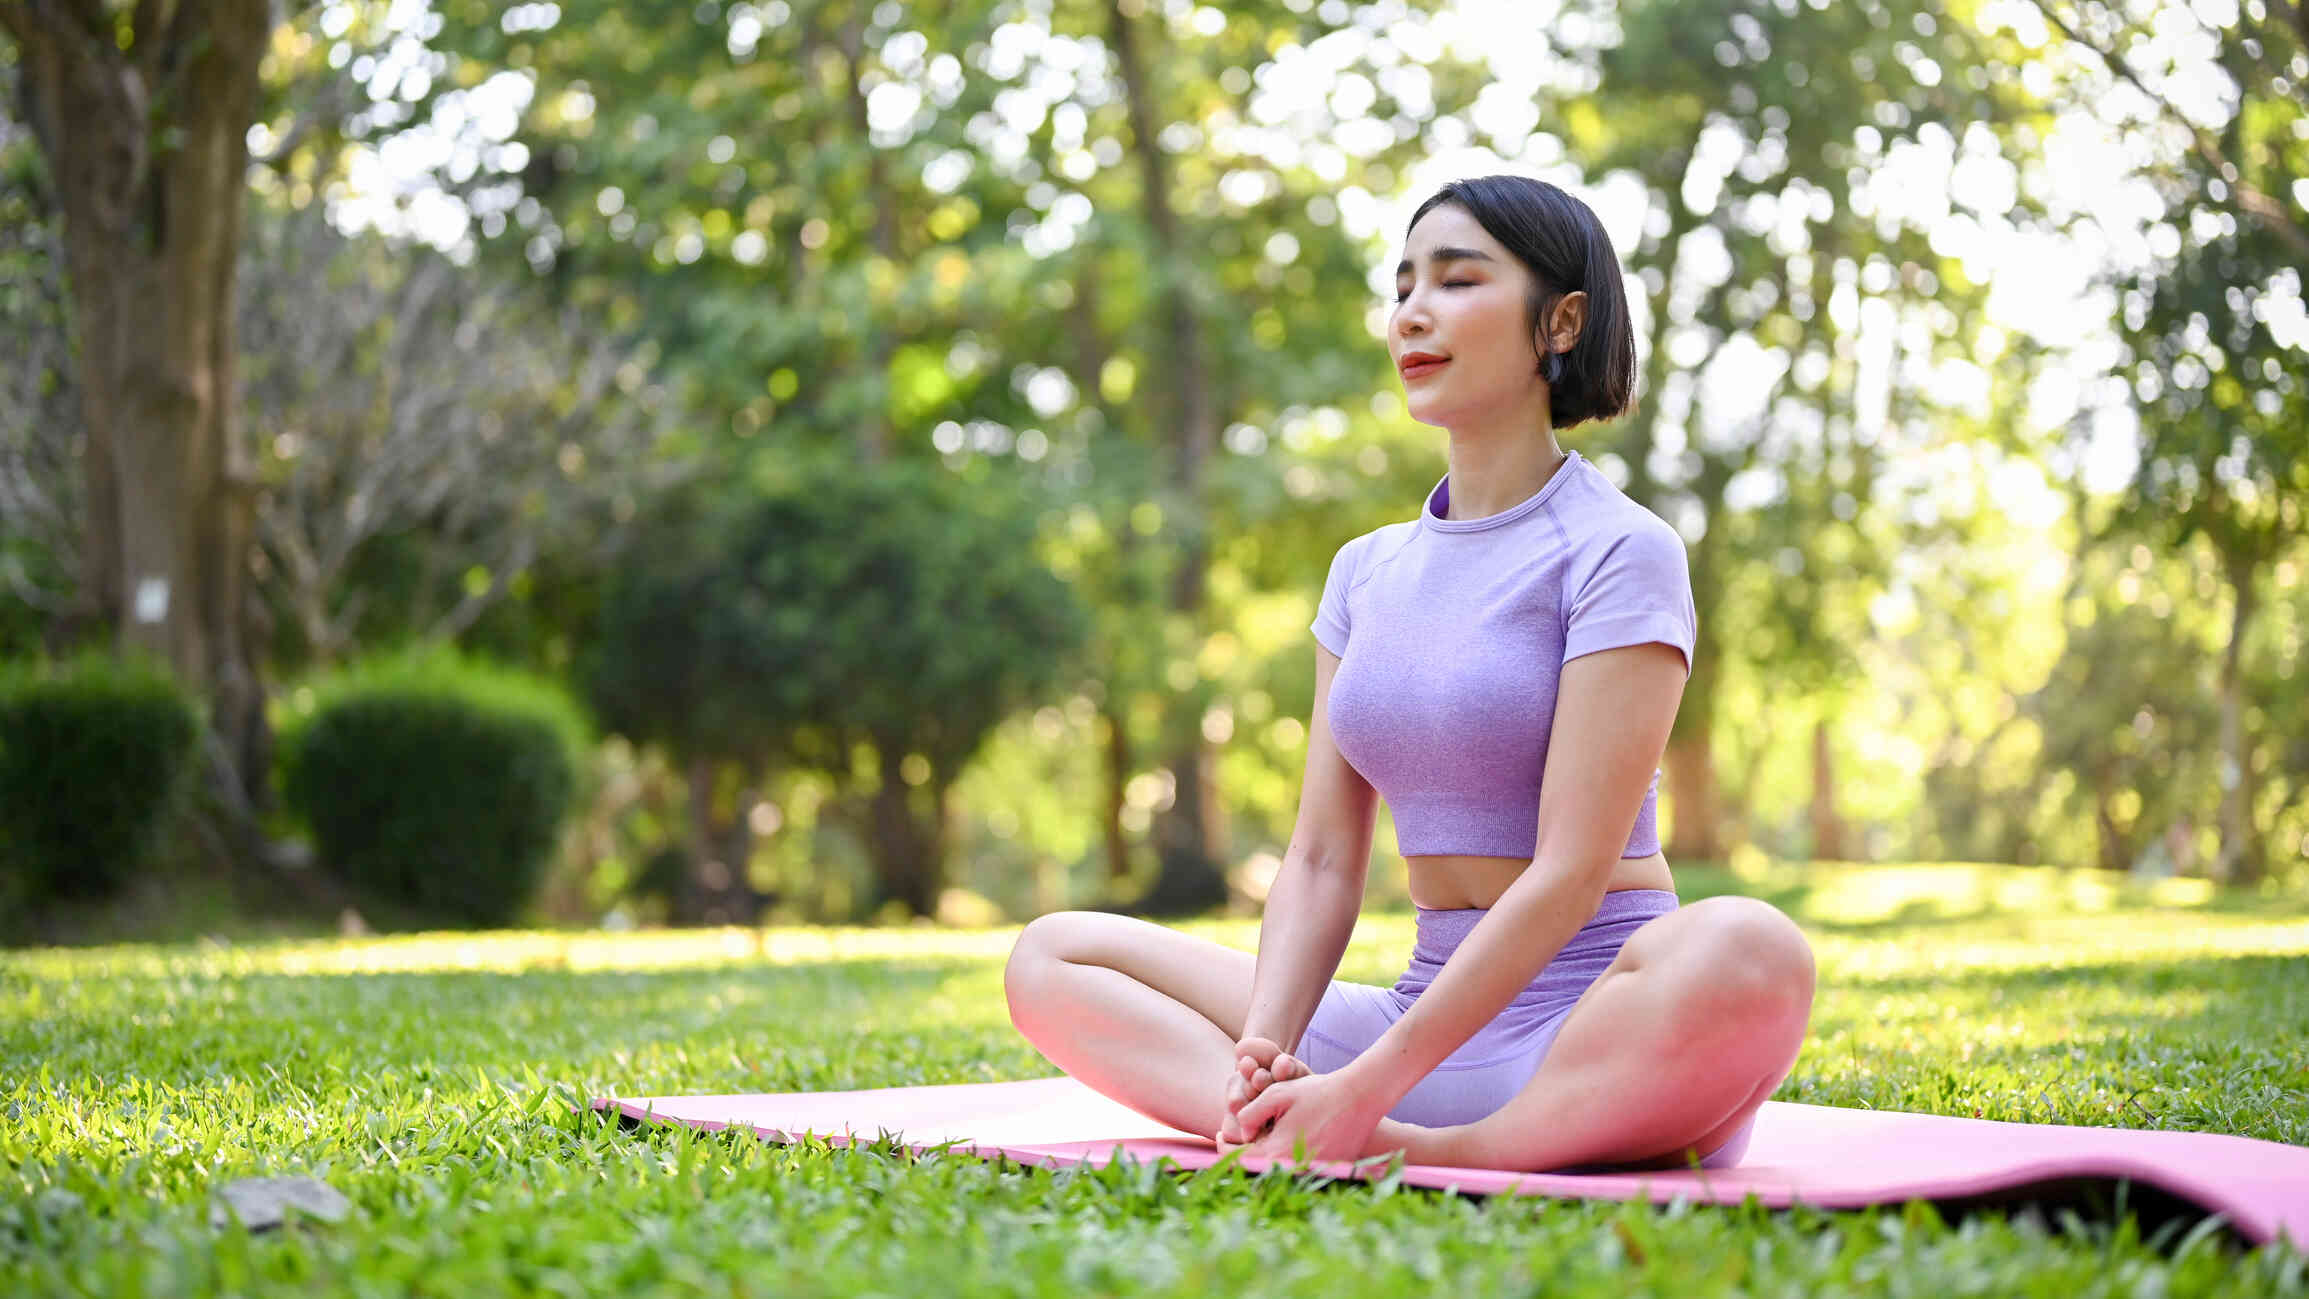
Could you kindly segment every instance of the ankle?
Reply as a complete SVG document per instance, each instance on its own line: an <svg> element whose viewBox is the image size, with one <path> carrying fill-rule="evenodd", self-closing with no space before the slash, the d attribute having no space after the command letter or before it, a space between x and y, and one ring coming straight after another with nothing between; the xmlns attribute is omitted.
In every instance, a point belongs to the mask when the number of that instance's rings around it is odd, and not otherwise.
<svg viewBox="0 0 2309 1299"><path fill-rule="evenodd" d="M1495 1166L1484 1146L1483 1136L1472 1123L1430 1129L1430 1148L1434 1150L1436 1162L1456 1167L1478 1168Z"/></svg>
<svg viewBox="0 0 2309 1299"><path fill-rule="evenodd" d="M1431 1127L1383 1118L1373 1134L1372 1149L1400 1150L1408 1164L1453 1165L1457 1144L1453 1139L1458 1129L1442 1127Z"/></svg>

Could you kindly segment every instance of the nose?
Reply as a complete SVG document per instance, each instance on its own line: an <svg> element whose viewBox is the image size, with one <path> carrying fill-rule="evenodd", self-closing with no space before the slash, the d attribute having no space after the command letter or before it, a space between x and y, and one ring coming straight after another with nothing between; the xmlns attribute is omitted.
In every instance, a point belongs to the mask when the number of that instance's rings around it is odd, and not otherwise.
<svg viewBox="0 0 2309 1299"><path fill-rule="evenodd" d="M1425 333L1424 310L1420 296L1415 289L1412 294L1404 299L1396 308L1394 324L1398 338L1410 339Z"/></svg>

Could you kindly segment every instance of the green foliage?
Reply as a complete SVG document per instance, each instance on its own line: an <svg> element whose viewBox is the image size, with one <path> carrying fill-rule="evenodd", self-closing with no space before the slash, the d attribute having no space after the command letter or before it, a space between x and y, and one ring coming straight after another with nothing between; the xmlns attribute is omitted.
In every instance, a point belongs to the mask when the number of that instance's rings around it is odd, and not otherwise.
<svg viewBox="0 0 2309 1299"><path fill-rule="evenodd" d="M253 202L240 269L241 418L259 479L257 592L270 610L269 658L285 674L314 670L374 645L451 637L502 662L565 668L568 654L555 622L582 624L591 574L656 483L680 471L652 454L668 422L657 386L643 383L652 357L616 339L574 306L556 305L533 277L488 264L465 267L430 249L405 247L376 234L342 235L317 204L287 213Z"/></svg>
<svg viewBox="0 0 2309 1299"><path fill-rule="evenodd" d="M282 785L287 805L312 829L323 864L375 901L417 919L483 926L506 924L529 902L575 795L585 728L578 711L558 687L536 678L436 650L375 659L296 691L282 743Z"/></svg>
<svg viewBox="0 0 2309 1299"><path fill-rule="evenodd" d="M1029 513L967 501L946 474L900 468L803 470L758 495L672 511L625 553L606 594L588 692L605 724L640 741L663 743L677 752L765 765L788 764L845 775L857 744L926 759L938 780L951 780L997 722L1063 680L1084 634L1081 606L1034 554Z"/></svg>
<svg viewBox="0 0 2309 1299"><path fill-rule="evenodd" d="M821 772L846 790L870 750L876 798L867 825L880 893L922 914L934 909L945 876L945 792L1003 717L1047 696L1078 669L1086 611L1035 552L1032 504L995 490L971 493L942 469L897 465L868 471L846 466L792 467L757 493L676 501L627 549L607 585L586 688L605 724L638 742L660 744L679 757L694 779L725 762L755 777L779 770ZM692 847L703 856L711 830L692 825Z"/></svg>
<svg viewBox="0 0 2309 1299"><path fill-rule="evenodd" d="M1371 331L1369 196L1391 192L1441 141L1420 127L1470 104L1487 79L1465 60L1406 34L1400 47L1353 48L1364 23L1342 6L1234 5L1188 23L1150 8L1030 10L987 0L932 9L862 5L707 5L647 26L603 0L570 0L540 25L504 22L494 4L441 5L445 87L517 67L537 85L518 133L527 159L513 220L483 221L482 255L542 266L570 297L662 340L668 366L713 418L699 423L701 449L721 463L767 462L883 440L892 459L941 464L976 487L1023 480L1075 506L1063 547L1094 623L1088 657L1104 724L1128 731L1106 753L1123 781L1177 763L1244 674L1204 675L1198 648L1259 598L1319 580L1340 517L1377 511L1296 474L1299 454L1202 445L1189 425L1250 430L1362 407L1389 370ZM1368 129L1354 150L1282 148L1281 133L1248 132L1255 86L1326 62L1316 48L1346 53L1322 72L1375 89L1364 108L1295 105L1288 133L1318 141L1352 120ZM1325 513L1319 555L1217 580L1218 549L1286 509ZM504 209L487 168L457 183ZM1295 755L1261 746L1249 755L1274 772L1297 767ZM1139 52L1134 86L1119 62L1125 24Z"/></svg>
<svg viewBox="0 0 2309 1299"><path fill-rule="evenodd" d="M2148 162L2141 170L2163 208L2144 232L2151 257L2111 278L2122 294L2116 321L2129 354L2118 374L2140 407L2143 453L2118 523L2152 537L2209 535L2227 565L2248 575L2265 567L2309 533L2309 515L2299 505L2309 488L2309 382L2304 382L2300 269L2309 234L2299 196L2309 177L2309 99L2299 84L2309 33L2238 12L2209 10L2192 21L2205 29L2229 119L2217 133L2199 130L2194 150L2179 146L2171 111L2139 128ZM2107 33L2087 67L2141 39L2146 29L2117 6L2086 2L2087 32Z"/></svg>
<svg viewBox="0 0 2309 1299"><path fill-rule="evenodd" d="M1648 192L1643 233L1620 257L1650 287L1648 357L1637 414L1607 434L1631 495L1694 533L1693 576L1703 642L1676 728L1708 745L1723 688L1741 675L1831 698L1864 680L1859 646L1868 601L1891 581L1898 544L1919 529L1918 486L1894 470L1922 449L1999 432L1961 419L1962 398L1931 369L1895 372L1876 390L1860 359L1862 335L1901 322L1918 358L1977 373L1995 367L1995 349L1980 346L1987 294L1926 216L1882 197L1894 158L1944 148L1998 168L2028 151L2007 139L2036 109L2016 73L2027 52L1947 13L1935 0L1806 5L1684 0L1635 0L1604 6L1598 90L1565 96L1562 128L1570 152L1590 174L1640 177ZM1738 754L1716 751L1723 780L1736 787L1745 777ZM1998 221L2028 219L2018 208L1991 213Z"/></svg>
<svg viewBox="0 0 2309 1299"><path fill-rule="evenodd" d="M2133 204L2069 218L2086 237L2133 247L2097 269L2114 305L2105 327L2119 345L2081 347L2075 355L2107 370L2086 380L2072 442L2091 429L2122 428L2138 454L2130 480L2094 532L2103 555L2210 553L2210 573L2183 596L2198 620L2214 614L2224 623L2194 654L2160 654L2157 644L2196 638L2196 624L2160 636L2136 618L2143 635L2116 653L2209 689L2197 694L2222 715L2190 756L2201 817L2218 803L2218 842L2209 873L2243 882L2301 870L2300 822L2287 818L2307 792L2300 764L2285 762L2293 713L2266 709L2261 701L2291 692L2294 634L2265 638L2257 624L2288 602L2309 535L2309 386L2302 379L2309 340L2301 325L2301 269L2309 244L2301 197L2309 177L2309 105L2300 74L2309 64L2309 32L2297 21L2272 21L2255 6L2152 8L2079 0L2043 9L2057 54L2042 60L2066 99L2123 142ZM2103 754L2131 749L2119 706L2087 741ZM2171 779L2121 791L2131 802L2170 802ZM2184 105L2175 91L2185 85L2216 88L2214 98ZM2167 691L2128 691L2146 717Z"/></svg>
<svg viewBox="0 0 2309 1299"><path fill-rule="evenodd" d="M2297 34L2246 9L2103 3L1997 7L1910 0L1570 0L1536 60L1435 37L1428 21L1458 7L1276 1L1208 6L708 2L644 16L610 1L292 7L273 43L263 136L299 143L253 169L241 362L276 669L441 627L467 647L586 680L631 731L686 750L822 766L790 777L819 792L883 742L931 764L930 795L996 704L967 672L938 695L904 657L959 671L1005 635L962 621L929 661L841 621L884 598L864 554L795 573L709 573L703 544L784 548L659 500L654 475L591 451L583 435L626 406L668 411L681 459L726 482L865 444L1000 500L1089 613L1081 670L1010 697L1065 694L1041 715L1012 711L954 789L958 879L1015 906L1096 895L1141 842L1187 747L1209 736L1227 860L1283 850L1295 809L1313 677L1306 619L1335 546L1408 513L1445 465L1442 434L1406 418L1375 333L1385 313L1368 283L1435 160L1550 174L1614 217L1649 361L1636 414L1566 438L1691 536L1705 659L1678 716L1714 759L1728 840L1799 855L1826 804L1861 852L2121 863L2184 821L2207 837L2221 796L2220 705L2271 878L2309 877L2309 738L2302 737L2305 455L2295 196L2307 161ZM0 655L39 643L76 579L77 448L56 219L29 135L0 121L0 337L23 334L0 385L0 498L24 482L56 509L0 511ZM2108 283L2117 311L2073 356L1984 324L1985 271L2004 230L2054 232L2066 128L2089 116L2127 137L2141 227L2078 235L2147 252ZM330 259L293 255L279 207L318 211L358 141L375 146L434 113L489 138L434 156L473 218L474 260L414 254L366 236ZM2140 410L2145 455L2114 529L2082 490L2054 522L1982 482L2083 477L2033 413L2035 379L2056 390L2117 355L2081 402ZM605 387L553 347L540 384L489 363L533 330L467 306L533 271L558 315L645 344ZM845 797L796 799L726 768L712 774L715 817L752 789L787 817L752 858L797 887L846 879ZM397 418L479 448L442 410L492 416L547 474L521 482L408 451L350 456ZM748 591L785 581L865 583L836 615L797 615L769 642ZM2224 76L2190 133L2097 62L2085 43L2137 59L2153 88ZM617 814L602 874L627 880L682 822L678 788L661 809ZM624 566L658 573L604 613L604 564L627 517L652 530ZM1189 473L1185 392L1199 381L1220 436ZM425 282L440 328L425 311L357 310L365 293ZM354 343L337 364L297 363L315 321ZM1119 73L1120 11L1148 69L1137 105ZM849 690L861 643L905 693ZM1916 163L1937 156L1976 183L1921 194ZM413 465L455 489L389 505ZM1178 259L1157 238L1151 178L1174 210ZM1200 355L1182 355L1172 289L1183 287ZM1752 379L1756 405L1717 399L1723 379ZM619 619L638 631L618 648L588 642ZM1375 880L1398 872L1383 819ZM2217 681L2233 613L2241 654ZM2184 59L2208 15L2228 26ZM2111 587L2137 568L2143 602ZM2204 582L2199 547L2229 560Z"/></svg>
<svg viewBox="0 0 2309 1299"><path fill-rule="evenodd" d="M2144 545L2134 562L2112 576L2113 563L2090 564L2079 583L2092 594L2072 601L2077 624L2069 629L2067 647L2049 679L2023 706L2043 734L2042 765L2064 776L2064 801L2097 831L2097 854L2062 854L2115 869L2131 868L2155 835L2218 801L2218 704L2201 676L2171 671L2173 663L2211 660L2206 623L2190 624L2174 616L2177 606L2213 586L2209 566L2156 563Z"/></svg>
<svg viewBox="0 0 2309 1299"><path fill-rule="evenodd" d="M1133 1165L1052 1172L866 1142L854 1150L676 1130L624 1131L573 1109L587 1097L820 1090L1042 1077L1053 1071L1006 1022L1000 964L1016 931L935 932L779 927L733 945L688 935L531 933L7 953L0 971L0 1293L311 1296L318 1276L342 1292L1053 1296L1245 1294L1693 1296L1902 1294L2060 1299L2309 1294L2299 1246L2242 1252L2208 1231L1991 1206L1958 1221L1921 1205L1843 1212L1452 1195L1229 1168L1184 1175ZM1686 897L1740 890L1779 900L1815 939L1821 975L1812 1035L1779 1099L2006 1120L2167 1128L2309 1142L2297 1090L2309 1019L2298 969L2309 948L2300 904L2094 892L2091 875L1921 865L1892 871L1794 871L1753 880L1679 871ZM327 1180L355 1203L348 1221L255 1235L208 1226L214 1188L238 1177L301 1175ZM1414 922L1404 908L1365 917L1341 974L1382 981L1400 970ZM1194 923L1195 934L1248 951L1256 921Z"/></svg>
<svg viewBox="0 0 2309 1299"><path fill-rule="evenodd" d="M46 625L73 589L83 486L78 448L81 411L65 303L64 256L59 218L43 160L29 131L11 131L6 119L21 94L20 68L12 50L0 41L0 336L10 342L0 363L0 657L32 656L59 646L43 643Z"/></svg>
<svg viewBox="0 0 2309 1299"><path fill-rule="evenodd" d="M202 724L196 704L162 667L93 653L58 664L18 664L0 668L0 909L59 900L94 900L116 895L146 864L188 783Z"/></svg>

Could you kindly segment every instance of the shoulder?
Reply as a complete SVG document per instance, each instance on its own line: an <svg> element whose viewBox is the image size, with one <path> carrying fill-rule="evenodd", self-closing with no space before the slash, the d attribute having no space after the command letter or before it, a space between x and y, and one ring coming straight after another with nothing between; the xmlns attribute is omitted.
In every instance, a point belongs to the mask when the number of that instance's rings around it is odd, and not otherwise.
<svg viewBox="0 0 2309 1299"><path fill-rule="evenodd" d="M1417 533L1416 519L1389 524L1354 538L1342 545L1333 557L1332 580L1359 583L1376 568L1401 550Z"/></svg>
<svg viewBox="0 0 2309 1299"><path fill-rule="evenodd" d="M1688 581L1688 553L1681 535L1663 518L1624 493L1602 471L1583 459L1578 465L1579 474L1557 512L1571 550L1569 570L1575 581L1591 577L1606 569L1634 569L1666 579L1682 573Z"/></svg>
<svg viewBox="0 0 2309 1299"><path fill-rule="evenodd" d="M1670 523L1628 495L1600 469L1583 457L1576 464L1578 474L1557 511L1568 532L1576 540L1586 540L1607 545L1633 538L1642 538L1641 544L1656 544L1667 540L1680 548L1683 540Z"/></svg>

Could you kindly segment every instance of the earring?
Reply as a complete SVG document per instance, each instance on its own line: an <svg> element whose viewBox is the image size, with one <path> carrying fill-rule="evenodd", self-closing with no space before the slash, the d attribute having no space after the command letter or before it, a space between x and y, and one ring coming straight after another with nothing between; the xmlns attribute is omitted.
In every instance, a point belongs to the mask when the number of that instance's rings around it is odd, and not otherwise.
<svg viewBox="0 0 2309 1299"><path fill-rule="evenodd" d="M1561 354L1551 352L1546 356L1543 366L1543 374L1551 387L1560 384L1563 376L1564 362Z"/></svg>

